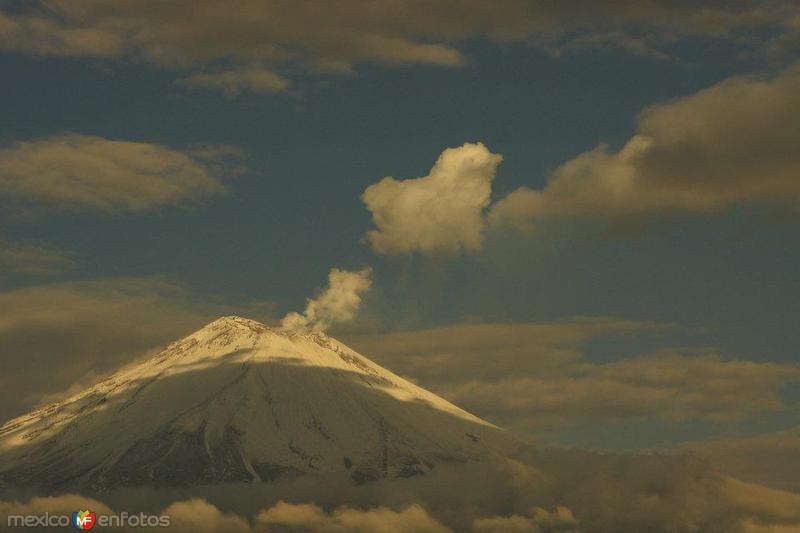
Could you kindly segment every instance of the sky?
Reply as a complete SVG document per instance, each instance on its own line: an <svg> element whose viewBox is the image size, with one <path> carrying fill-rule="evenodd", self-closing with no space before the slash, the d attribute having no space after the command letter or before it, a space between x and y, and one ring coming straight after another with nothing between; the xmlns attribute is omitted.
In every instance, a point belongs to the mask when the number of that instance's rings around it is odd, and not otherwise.
<svg viewBox="0 0 800 533"><path fill-rule="evenodd" d="M723 447L732 460L758 446L760 459L788 446L800 453L800 329L800 225L800 13L794 2L526 2L366 2L123 2L0 1L0 418L6 420L93 383L125 362L144 356L222 315L238 314L278 326L324 329L363 354L486 419L543 443L615 450L691 447L700 454Z"/></svg>

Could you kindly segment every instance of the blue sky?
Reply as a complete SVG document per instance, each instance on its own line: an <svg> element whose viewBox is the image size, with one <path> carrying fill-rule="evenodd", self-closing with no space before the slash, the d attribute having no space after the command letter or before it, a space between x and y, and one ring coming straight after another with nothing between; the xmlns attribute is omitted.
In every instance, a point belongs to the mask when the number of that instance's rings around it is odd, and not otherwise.
<svg viewBox="0 0 800 533"><path fill-rule="evenodd" d="M683 35L671 25L628 20L623 12L617 16L637 26L636 36L657 36L634 54L621 34L598 46L529 28L511 40L499 39L468 26L456 37L429 32L422 41L458 51L464 64L448 65L450 55L437 49L429 56L387 60L378 52L335 52L297 31L297 59L259 60L289 81L289 90L256 90L245 85L227 92L180 82L195 72L218 72L250 65L239 49L222 47L214 59L183 49L189 59L180 63L154 59L152 49L177 45L168 38L140 43L115 34L107 53L79 46L59 33L39 38L63 39L61 51L33 45L11 30L0 34L0 144L12 156L21 144L71 134L154 145L194 157L198 150L223 146L236 153L204 165L220 164L214 175L226 192L139 209L97 209L43 200L39 189L13 193L19 175L0 167L0 235L7 250L0 283L7 305L2 356L13 366L21 332L56 339L36 357L60 365L49 380L4 414L12 416L76 382L89 370L100 375L143 351L185 333L219 311L233 311L274 323L324 288L330 268L372 268L372 289L365 293L357 318L332 329L370 356L459 402L458 386L417 375L401 356L381 354L379 335L467 324L559 324L577 317L604 317L664 327L656 334L631 331L587 336L575 345L584 362L599 365L638 358L662 350L718 354L720 366L709 367L709 379L735 373L725 362L752 362L763 380L753 387L780 399L749 410L734 405L719 417L668 412L576 416L541 427L524 424L525 413L466 405L480 414L559 443L616 448L649 447L714 436L764 433L797 425L800 294L797 216L773 196L744 192L719 209L657 208L646 216L548 215L529 233L483 227L480 249L441 253L380 253L364 237L375 224L361 193L387 175L403 181L427 175L443 150L480 142L492 153L502 155L483 214L520 187L542 191L561 165L605 142L616 153L637 133L637 116L652 105L667 106L738 76L756 76L775 86L795 68L796 49L762 50L775 39L797 36L778 19L759 28L733 23L720 33L699 27ZM142 323L144 340L132 340L130 331L118 339L129 346L112 356L82 351L78 328L109 326L100 319L48 323L40 306L57 309L79 304L46 299L47 290L68 290L84 310L84 292L98 283L124 285L132 280L159 280L171 289L146 292L154 323L170 314L169 328ZM777 139L774 150L754 150L752 157L788 161L780 191L790 203L800 198L790 139ZM139 285L93 299L94 315L132 312L139 324ZM61 268L32 269L14 251L26 246L40 247L68 258ZM100 18L67 14L64 25L107 31ZM349 73L334 72L308 64L333 58L349 64ZM521 362L503 381L539 376ZM42 13L8 10L2 15L19 24ZM53 355L63 338L75 340L66 354ZM746 175L741 180L768 180L772 162L765 161L766 175ZM723 182L714 182L717 198L732 194ZM535 346L515 357L534 359L540 356ZM103 176L93 176L86 183L101 191ZM771 364L778 365L768 379L760 374ZM487 368L495 354L485 353Z"/></svg>

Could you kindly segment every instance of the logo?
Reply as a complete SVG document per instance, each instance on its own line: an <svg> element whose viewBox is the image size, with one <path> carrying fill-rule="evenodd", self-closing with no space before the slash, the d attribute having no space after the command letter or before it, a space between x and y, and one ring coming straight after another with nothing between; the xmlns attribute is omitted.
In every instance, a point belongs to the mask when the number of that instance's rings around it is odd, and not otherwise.
<svg viewBox="0 0 800 533"><path fill-rule="evenodd" d="M93 528L96 522L96 514L87 510L82 510L80 511L73 512L72 517L72 521L75 528L79 530L89 530Z"/></svg>

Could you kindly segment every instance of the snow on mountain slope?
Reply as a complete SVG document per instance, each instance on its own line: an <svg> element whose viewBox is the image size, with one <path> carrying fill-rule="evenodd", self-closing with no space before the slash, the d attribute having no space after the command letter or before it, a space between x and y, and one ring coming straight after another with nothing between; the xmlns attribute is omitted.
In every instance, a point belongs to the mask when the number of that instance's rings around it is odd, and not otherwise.
<svg viewBox="0 0 800 533"><path fill-rule="evenodd" d="M51 490L80 488L97 492L128 486L185 486L233 481L267 482L288 476L315 473L341 472L357 483L383 478L424 474L441 462L486 460L515 448L518 442L503 431L381 367L322 333L302 334L273 329L242 317L224 317L179 341L149 359L127 367L84 392L10 421L0 428L0 481L14 486L32 485Z"/></svg>

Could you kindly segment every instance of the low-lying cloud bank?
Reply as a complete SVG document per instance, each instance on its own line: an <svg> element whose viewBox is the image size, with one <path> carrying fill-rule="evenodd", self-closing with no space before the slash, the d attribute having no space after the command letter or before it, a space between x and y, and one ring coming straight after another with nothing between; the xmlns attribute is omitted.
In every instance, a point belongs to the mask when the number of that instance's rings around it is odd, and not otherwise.
<svg viewBox="0 0 800 533"><path fill-rule="evenodd" d="M722 438L685 444L676 448L682 452L687 452L707 460L722 472L742 480L767 485L771 487L800 493L800 426L785 430L756 436Z"/></svg>
<svg viewBox="0 0 800 533"><path fill-rule="evenodd" d="M563 506L559 506L552 512L536 507L532 508L526 515L496 516L476 519L473 523L472 530L476 533L541 533L558 531L564 533L577 533L579 522L574 516L571 510Z"/></svg>
<svg viewBox="0 0 800 533"><path fill-rule="evenodd" d="M788 404L781 395L785 386L800 382L800 366L793 364L730 359L711 349L668 349L600 362L591 361L586 356L586 345L592 341L625 336L630 339L666 329L665 325L603 317L565 320L558 322L506 324L461 324L425 330L344 337L349 345L396 372L412 377L422 385L481 417L524 434L587 423L650 419L670 422L696 420L717 422L743 420L758 414L785 410Z"/></svg>
<svg viewBox="0 0 800 533"><path fill-rule="evenodd" d="M293 504L280 501L273 506L262 510L252 517L246 517L231 513L225 513L201 497L173 502L154 516L169 518L169 526L158 529L183 533L273 533L278 532L361 533L379 532L386 533L449 533L451 529L443 525L420 506L415 504L396 511L386 507L359 509L342 506L327 512L319 506L311 503ZM7 524L10 516L19 515L71 515L73 511L87 509L99 515L115 516L116 512L98 500L74 494L54 497L35 497L26 502L0 501L0 523ZM142 528L121 526L103 528L112 531L136 531ZM476 531L496 531L484 528Z"/></svg>
<svg viewBox="0 0 800 533"><path fill-rule="evenodd" d="M421 533L446 533L450 530L433 518L420 505L413 505L397 511L384 507L380 507L364 510L340 507L327 514L320 506L309 504L292 504L280 502L274 506L258 513L254 521L254 530L259 531L314 531L335 533L379 531L389 533L399 533L411 531Z"/></svg>
<svg viewBox="0 0 800 533"><path fill-rule="evenodd" d="M534 532L629 533L645 531L724 533L784 532L800 530L800 496L716 475L706 464L687 456L629 455L607 455L579 451L528 449L514 459L499 459L492 463L445 465L424 476L355 486L342 479L319 477L263 484L233 485L168 491L152 489L107 495L97 500L74 495L17 499L6 496L0 505L0 521L9 515L68 512L87 508L103 515L129 508L131 512L170 515L171 531L281 532L294 531L315 531L335 533L400 532Z"/></svg>

